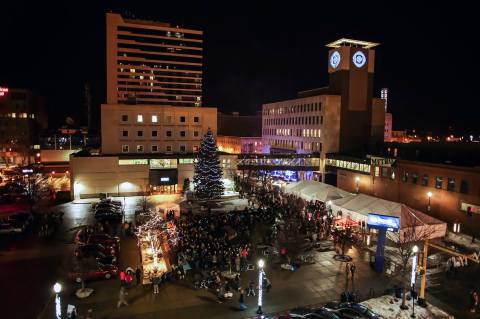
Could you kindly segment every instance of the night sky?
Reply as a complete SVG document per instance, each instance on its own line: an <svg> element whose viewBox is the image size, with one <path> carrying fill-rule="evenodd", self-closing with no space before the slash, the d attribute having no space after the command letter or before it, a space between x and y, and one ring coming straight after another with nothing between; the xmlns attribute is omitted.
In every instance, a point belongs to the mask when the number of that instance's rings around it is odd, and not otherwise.
<svg viewBox="0 0 480 319"><path fill-rule="evenodd" d="M455 132L480 133L480 113L478 99L479 69L480 60L474 53L479 35L477 11L469 2L456 1L447 6L438 2L430 5L414 2L397 1L393 5L388 2L356 1L349 2L301 1L234 1L215 2L149 1L64 1L60 5L38 0L32 3L17 0L0 3L0 86L23 87L33 88L46 97L51 126L61 125L66 116L72 116L82 125L82 103L84 82L90 82L93 96L93 106L98 110L99 104L105 102L105 11L124 13L129 11L139 18L149 18L204 30L204 105L218 107L222 112L239 111L244 114L252 114L261 109L260 104L295 97L297 91L328 85L326 43L343 37L382 43L376 51L375 95L379 96L380 87L388 87L390 91L389 109L394 115L394 129L410 128L447 132L450 126Z"/></svg>

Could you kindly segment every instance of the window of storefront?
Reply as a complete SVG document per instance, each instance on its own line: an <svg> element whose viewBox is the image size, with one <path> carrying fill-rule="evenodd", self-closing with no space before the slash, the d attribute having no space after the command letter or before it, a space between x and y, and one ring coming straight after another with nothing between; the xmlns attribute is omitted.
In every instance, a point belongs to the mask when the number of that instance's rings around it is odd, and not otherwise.
<svg viewBox="0 0 480 319"><path fill-rule="evenodd" d="M416 173L412 173L412 182L413 184L417 184L418 178L418 174Z"/></svg>
<svg viewBox="0 0 480 319"><path fill-rule="evenodd" d="M384 167L381 168L382 176L383 177L388 177L388 168Z"/></svg>
<svg viewBox="0 0 480 319"><path fill-rule="evenodd" d="M148 164L148 160L146 159L119 159L119 165L146 165Z"/></svg>
<svg viewBox="0 0 480 319"><path fill-rule="evenodd" d="M468 182L464 180L461 180L460 189L460 193L467 194L468 194Z"/></svg>
<svg viewBox="0 0 480 319"><path fill-rule="evenodd" d="M175 159L151 159L150 162L150 168L153 169L167 169L176 168L177 166L177 160Z"/></svg>
<svg viewBox="0 0 480 319"><path fill-rule="evenodd" d="M179 164L192 164L194 163L194 159L190 158L181 158L177 161L179 161Z"/></svg>
<svg viewBox="0 0 480 319"><path fill-rule="evenodd" d="M447 180L447 190L450 191L454 191L455 189L455 178L450 178L450 176Z"/></svg>
<svg viewBox="0 0 480 319"><path fill-rule="evenodd" d="M429 176L426 174L424 174L422 178L422 186L428 186L429 182Z"/></svg>
<svg viewBox="0 0 480 319"><path fill-rule="evenodd" d="M436 176L435 181L435 188L440 189L442 189L443 179L444 178L440 176Z"/></svg>

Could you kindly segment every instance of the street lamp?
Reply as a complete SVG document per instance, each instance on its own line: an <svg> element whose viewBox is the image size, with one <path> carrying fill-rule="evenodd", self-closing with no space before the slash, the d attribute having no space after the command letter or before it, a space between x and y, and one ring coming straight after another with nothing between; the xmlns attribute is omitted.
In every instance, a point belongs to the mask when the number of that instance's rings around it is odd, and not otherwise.
<svg viewBox="0 0 480 319"><path fill-rule="evenodd" d="M428 204L427 211L430 211L431 209L431 198L433 194L431 194L433 193L429 191L427 194L428 198Z"/></svg>
<svg viewBox="0 0 480 319"><path fill-rule="evenodd" d="M62 288L61 283L60 285L57 281L57 283L55 283L53 287L53 291L57 294L59 294L61 292Z"/></svg>
<svg viewBox="0 0 480 319"><path fill-rule="evenodd" d="M359 187L360 177L356 176L358 177L355 177L356 187L356 193L359 193Z"/></svg>
<svg viewBox="0 0 480 319"><path fill-rule="evenodd" d="M55 294L55 311L56 317L57 319L61 319L62 317L61 304L61 300L59 295L62 289L62 286L58 282L54 284L53 289L53 290Z"/></svg>
<svg viewBox="0 0 480 319"><path fill-rule="evenodd" d="M415 318L415 294L416 296L415 287L416 278L417 258L417 254L419 250L418 245L417 247L416 245L412 247L413 258L412 263L411 282L411 286L412 306L412 311L411 318Z"/></svg>
<svg viewBox="0 0 480 319"><path fill-rule="evenodd" d="M263 314L262 306L263 298L263 277L264 269L263 271L264 265L264 261L263 259L259 259L258 262L258 268L259 272L258 283L259 281L258 288L258 308L256 313L260 315Z"/></svg>

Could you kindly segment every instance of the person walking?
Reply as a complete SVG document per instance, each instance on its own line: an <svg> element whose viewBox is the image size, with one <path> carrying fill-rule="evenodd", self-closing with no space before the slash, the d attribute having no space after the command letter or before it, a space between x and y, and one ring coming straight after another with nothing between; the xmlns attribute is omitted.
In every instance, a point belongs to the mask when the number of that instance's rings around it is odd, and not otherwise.
<svg viewBox="0 0 480 319"><path fill-rule="evenodd" d="M123 305L127 306L129 305L127 301L126 302L126 297L128 294L125 289L126 288L122 286L120 289L119 295L119 299L117 304L117 308L121 308L119 307Z"/></svg>
<svg viewBox="0 0 480 319"><path fill-rule="evenodd" d="M141 283L142 272L141 270L139 266L138 265L135 271L136 283L138 285L142 284Z"/></svg>
<svg viewBox="0 0 480 319"><path fill-rule="evenodd" d="M244 311L243 310L247 309L247 307L244 302L244 291L245 290L241 289L240 290L239 302L240 310Z"/></svg>

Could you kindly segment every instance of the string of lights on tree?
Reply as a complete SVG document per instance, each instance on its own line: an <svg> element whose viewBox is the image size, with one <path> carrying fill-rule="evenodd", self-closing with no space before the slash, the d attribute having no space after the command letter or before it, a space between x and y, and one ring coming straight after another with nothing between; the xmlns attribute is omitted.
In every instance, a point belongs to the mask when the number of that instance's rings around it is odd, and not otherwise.
<svg viewBox="0 0 480 319"><path fill-rule="evenodd" d="M195 165L194 186L196 197L201 200L219 199L224 191L224 186L222 180L222 167L221 167L215 138L210 128L209 128L202 141L200 147L197 157L197 161Z"/></svg>
<svg viewBox="0 0 480 319"><path fill-rule="evenodd" d="M142 218L145 218L146 222L139 226L136 234L139 238L143 232L154 231L162 238L166 239L172 247L176 245L178 241L178 232L176 226L173 222L167 221L161 217L161 215L154 211L149 210L142 213Z"/></svg>

